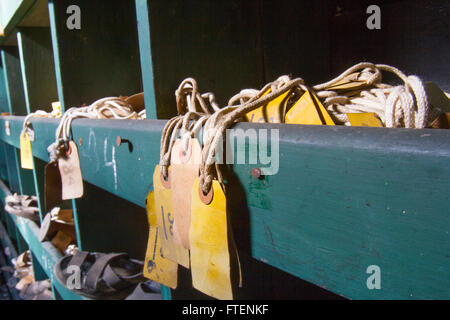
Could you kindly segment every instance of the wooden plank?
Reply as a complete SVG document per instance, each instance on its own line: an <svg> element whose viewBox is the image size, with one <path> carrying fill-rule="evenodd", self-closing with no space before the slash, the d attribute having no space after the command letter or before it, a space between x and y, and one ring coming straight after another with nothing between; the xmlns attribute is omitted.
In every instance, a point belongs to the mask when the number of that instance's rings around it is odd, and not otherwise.
<svg viewBox="0 0 450 320"><path fill-rule="evenodd" d="M261 180L252 179L251 169L259 165L233 165L233 171L226 174L230 194L246 196L230 199L233 226L239 246L243 252L248 252L252 257L347 298L362 299L449 299L450 273L447 257L450 243L448 233L449 217L447 204L449 196L450 167L446 165L450 159L450 134L449 130L427 129L422 130L400 129L260 124L239 123L236 127L244 130L270 128L279 130L280 137L279 152L279 173ZM75 120L73 124L74 141L82 138L83 144L79 149L82 172L85 180L144 208L144 198L152 187L151 173L159 159L159 143L164 121ZM33 143L36 157L47 159L46 147L53 141L57 120L37 119L32 122L41 139ZM381 267L382 290L368 290L366 268L371 265L377 265ZM11 137L0 130L0 139L17 146L22 118L8 117L11 124ZM115 144L117 135L127 139L134 145L131 153L126 145L117 148ZM250 146L246 143L234 147L249 150ZM4 116L0 121L0 129L4 126Z"/></svg>
<svg viewBox="0 0 450 320"><path fill-rule="evenodd" d="M6 163L8 174L8 179L9 187L13 193L14 192L21 193L21 189L20 180L18 172L17 160L16 157L17 157L16 148L10 145L6 144L4 150L5 148Z"/></svg>
<svg viewBox="0 0 450 320"><path fill-rule="evenodd" d="M264 62L265 82L273 81L282 75L289 75L303 78L309 86L330 80L330 60L333 53L330 49L330 32L328 21L336 7L336 1L322 0L306 1L287 0L289 1L261 1L261 9L262 38L264 54Z"/></svg>
<svg viewBox="0 0 450 320"><path fill-rule="evenodd" d="M366 21L369 16L366 11L370 1L356 2L353 7L346 5L340 15L333 16L330 21L331 56L332 72L336 75L357 62L364 61L387 64L397 67L408 75L412 74L419 75L423 80L436 82L444 91L450 91L449 72L450 49L448 19L450 12L450 2L445 0L424 0L420 1L378 1L381 11L381 30L369 30L366 26ZM392 77L386 77L386 80L392 80Z"/></svg>
<svg viewBox="0 0 450 320"><path fill-rule="evenodd" d="M80 241L82 250L92 252L126 252L132 257L136 259L144 260L148 236L148 224L145 209L118 197L85 181L84 186L84 194L82 198L76 200L77 219ZM126 211L126 219L124 214Z"/></svg>
<svg viewBox="0 0 450 320"><path fill-rule="evenodd" d="M5 150L6 144L2 141L0 141L0 180L2 180L6 182L8 181L8 176L6 154Z"/></svg>
<svg viewBox="0 0 450 320"><path fill-rule="evenodd" d="M18 43L24 90L26 105L28 113L38 110L44 110L48 112L52 111L51 103L58 100L52 46L50 32L50 28L40 27L41 28L21 28L18 34Z"/></svg>
<svg viewBox="0 0 450 320"><path fill-rule="evenodd" d="M49 1L49 10L52 33L52 40L55 53L55 69L57 73L57 79L59 98L65 108L91 103L100 98L110 96L131 95L142 91L139 59L136 20L129 17L135 17L134 1L96 1L82 0L75 3L81 8L81 30L69 30L66 25L67 16L66 9L74 2L69 0L60 0L56 1Z"/></svg>
<svg viewBox="0 0 450 320"><path fill-rule="evenodd" d="M264 84L264 76L258 13L259 1L216 1L212 0L202 1L148 1L148 8L150 25L151 51L153 65L157 113L159 119L167 119L177 114L174 94L175 90L182 80L190 76L197 80L201 92L214 92L217 96L218 103L222 106L226 104L231 96L237 93L243 88L258 88Z"/></svg>
<svg viewBox="0 0 450 320"><path fill-rule="evenodd" d="M27 115L24 92L22 76L20 64L19 52L17 47L3 47L1 50L2 59L2 63L4 67L4 72L7 95L8 96L9 112L13 115Z"/></svg>

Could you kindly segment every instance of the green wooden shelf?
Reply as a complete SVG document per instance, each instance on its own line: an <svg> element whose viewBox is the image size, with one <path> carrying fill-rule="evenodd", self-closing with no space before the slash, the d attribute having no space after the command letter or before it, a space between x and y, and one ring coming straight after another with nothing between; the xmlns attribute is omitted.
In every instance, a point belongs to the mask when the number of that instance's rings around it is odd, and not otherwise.
<svg viewBox="0 0 450 320"><path fill-rule="evenodd" d="M343 14L335 15L337 1L229 1L71 0L13 0L0 2L0 24L4 27L5 37L1 38L0 111L13 115L0 117L0 176L3 192L34 194L38 197L41 219L46 214L43 201L44 168L48 160L47 148L54 140L58 120L32 119L36 139L33 143L34 171L20 168L19 137L25 115L38 109L50 110L52 101L61 101L62 110L92 102L106 96L132 95L143 91L148 119L144 121L94 120L79 119L73 122L72 135L78 146L85 187L85 197L63 204L74 209L78 248L87 251L112 252L125 251L135 258L144 259L148 228L145 209L145 198L153 186L152 175L159 158L161 132L168 118L176 114L174 90L185 77L195 77L202 92L213 91L221 105L242 88L257 88L283 74L303 75L308 85L322 82L339 73L353 59L370 59L374 62L391 63L410 74L417 73L448 91L448 69L434 67L447 65L447 58L436 50L435 40L446 51L444 9L449 7L445 0L432 0L429 5L404 1L380 1L387 26L378 32L356 31L365 14L361 4L351 6ZM278 129L280 134L279 174L260 180L252 178L251 170L261 164L235 165L226 174L230 199L233 228L242 256L245 288L238 290L237 298L281 297L285 287L296 297L311 289L352 299L450 299L449 226L450 131L251 124L239 123L236 128ZM39 243L36 237L38 225L24 220L7 217L4 224L13 242L31 251L37 278L53 277L51 267L60 256L50 243ZM163 298L206 298L192 289L187 270L180 270L180 289L163 289ZM382 273L382 290L369 290L366 285L369 265L379 265ZM74 3L81 8L81 30L68 30L66 8ZM55 298L79 299L52 280ZM349 30L358 33L360 45L356 49L343 34ZM249 152L256 147L247 141L235 144L234 149ZM115 145L117 136L129 140L133 147ZM403 29L411 25L419 31L412 37ZM393 51L377 50L371 43L381 43L380 48L393 47Z"/></svg>
<svg viewBox="0 0 450 320"><path fill-rule="evenodd" d="M243 123L235 126L246 131L249 127L280 129L280 172L261 181L251 177L251 169L257 165L234 165L234 183L229 185L236 191L230 194L245 194L244 198L234 199L236 208L234 219L238 241L257 259L343 296L354 299L418 299L449 298L449 271L446 255L449 249L447 229L449 218L447 204L449 193L450 169L446 164L450 158L450 132L446 130L425 130L252 124ZM82 141L79 152L83 177L86 182L128 201L130 209L135 205L144 208L144 200L152 185L152 176L155 165L159 162L159 141L164 121L75 120L72 128L74 141ZM32 121L37 139L32 143L34 156L48 161L47 146L53 141L57 120L37 119ZM0 139L17 148L23 119L19 117L0 117ZM95 235L92 229L87 226L111 218L111 211L93 209L86 221L79 217L81 244ZM373 264L380 265L383 271L383 290L368 290L366 286L366 268ZM131 209L113 216L121 225L136 221ZM117 147L115 143L117 135L127 139L133 144L133 153L126 147ZM5 134L3 129L5 121L10 121L11 137ZM254 148L246 142L235 145L236 150ZM130 241L128 232L123 240L139 245L137 237ZM409 277L414 277L415 285L411 286ZM110 242L103 245L112 247L117 244Z"/></svg>

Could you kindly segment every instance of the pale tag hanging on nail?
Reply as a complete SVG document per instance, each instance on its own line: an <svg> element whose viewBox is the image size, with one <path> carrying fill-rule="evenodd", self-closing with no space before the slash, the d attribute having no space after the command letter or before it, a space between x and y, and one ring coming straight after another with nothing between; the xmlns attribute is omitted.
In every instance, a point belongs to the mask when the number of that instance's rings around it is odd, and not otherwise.
<svg viewBox="0 0 450 320"><path fill-rule="evenodd" d="M199 141L196 139L189 138L187 150L184 150L184 140L180 139L176 141L173 147L171 155L171 165L170 169L171 179L172 201L174 220L173 231L174 229L174 241L184 246L184 248L189 249L189 232L191 209L191 192L193 183L199 174L199 170L202 158L202 150Z"/></svg>
<svg viewBox="0 0 450 320"><path fill-rule="evenodd" d="M190 236L191 270L193 287L210 296L220 299L228 300L233 299L230 271L230 257L228 243L227 216L226 209L226 200L225 195L220 184L217 180L213 181L210 192L205 196L199 187L198 179L196 179L192 189Z"/></svg>
<svg viewBox="0 0 450 320"><path fill-rule="evenodd" d="M159 236L161 240L162 256L189 269L189 250L185 249L184 247L173 240L173 233L174 235L173 225L174 221L172 205L171 174L170 167L169 170L169 175L167 180L162 176L159 165L156 165L153 177L155 208L156 212Z"/></svg>
<svg viewBox="0 0 450 320"><path fill-rule="evenodd" d="M170 260L163 257L161 253L161 243L159 229L157 223L157 217L155 207L155 202L154 193L152 190L148 195L146 201L146 206L149 225L149 235L143 274L147 278L174 289L177 287L177 278L178 264Z"/></svg>
<svg viewBox="0 0 450 320"><path fill-rule="evenodd" d="M69 147L66 153L65 157L58 158L58 164L61 177L62 187L62 199L65 200L78 198L82 197L83 193L83 183L77 147L73 141L69 141Z"/></svg>

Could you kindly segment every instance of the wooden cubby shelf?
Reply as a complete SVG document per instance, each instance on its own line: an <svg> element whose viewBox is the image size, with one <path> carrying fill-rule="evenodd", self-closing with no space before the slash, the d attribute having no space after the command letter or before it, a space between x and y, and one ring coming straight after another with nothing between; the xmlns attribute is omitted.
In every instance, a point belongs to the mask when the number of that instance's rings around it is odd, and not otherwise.
<svg viewBox="0 0 450 320"><path fill-rule="evenodd" d="M148 234L145 198L153 186L152 176L159 159L161 134L167 120L176 115L175 90L183 78L194 77L203 92L214 92L220 105L243 88L258 88L284 74L303 77L308 84L315 84L330 79L351 65L364 60L394 65L409 74L418 74L449 92L449 49L447 24L441 12L450 10L448 1L426 0L412 4L403 0L379 1L386 27L371 33L364 26L368 1L300 1L128 0L17 0L0 2L0 21L5 33L0 39L0 182L0 204L10 192L38 196L41 222L46 213L44 206L44 169L49 160L47 147L54 142L58 119L31 119L35 137L32 144L34 170L25 170L20 167L20 135L25 115L38 110L51 111L51 102L60 101L62 112L110 96L130 96L144 91L147 120L99 120L77 119L72 123L72 134L78 148L85 192L83 197L63 204L73 209L78 246L81 250L97 252L128 252L132 258L144 260ZM231 193L237 195L230 204L232 221L242 265L244 287L237 290L236 299L341 299L450 299L449 234L450 130L430 129L402 129L239 123L235 127L240 129L259 128L279 130L279 173L261 180L253 178L251 172L256 165L236 164L224 174ZM8 233L9 239L0 237L3 245L14 246L19 253L30 249L36 280L50 279L55 299L85 299L67 290L54 279L53 266L62 256L51 243L38 241L39 224L7 214L2 208L0 234ZM209 298L192 288L189 272L180 267L178 290L162 289L163 299ZM382 290L368 290L366 268L374 263L383 269ZM80 6L82 18L81 29L70 30L66 25L68 5ZM234 149L256 150L257 146L246 140L234 145ZM116 145L117 137L128 140L133 148ZM405 25L413 23L416 37L405 33ZM398 24L391 21L401 13Z"/></svg>

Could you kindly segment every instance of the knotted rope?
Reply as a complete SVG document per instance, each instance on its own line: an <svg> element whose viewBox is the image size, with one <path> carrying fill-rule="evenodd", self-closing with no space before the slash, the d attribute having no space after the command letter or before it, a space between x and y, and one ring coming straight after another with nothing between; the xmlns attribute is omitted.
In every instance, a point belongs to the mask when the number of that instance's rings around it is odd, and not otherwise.
<svg viewBox="0 0 450 320"><path fill-rule="evenodd" d="M145 119L145 112L144 110L138 113L134 111L133 107L123 99L118 97L108 97L97 100L89 106L81 107L73 107L66 111L62 117L56 131L56 141L47 148L50 157L50 161L54 161L60 157L64 151L66 142L69 140L72 121L78 118L101 119Z"/></svg>
<svg viewBox="0 0 450 320"><path fill-rule="evenodd" d="M429 106L425 90L421 80L416 76L407 76L397 69L387 65L363 62L353 66L331 81L311 87L307 87L301 78L291 79L287 76L283 76L272 82L265 85L261 90L245 89L230 99L227 106L220 108L216 105L213 93L200 94L195 80L191 78L184 80L176 91L176 96L178 115L167 122L163 132L161 141L160 164L163 176L167 176L167 169L170 162L171 149L177 137L192 137L203 128L203 139L202 160L199 180L202 191L206 194L210 189L214 176L215 152L227 128L239 121L248 113L264 105L290 90L296 90L302 93L310 91L316 94L336 123L350 125L346 113L375 112L386 127L425 128L428 122ZM393 73L403 81L403 85L394 86L382 83L382 71ZM351 89L346 90L338 86L344 83L352 83ZM220 174L216 164L216 174ZM204 100L209 98L209 104Z"/></svg>

